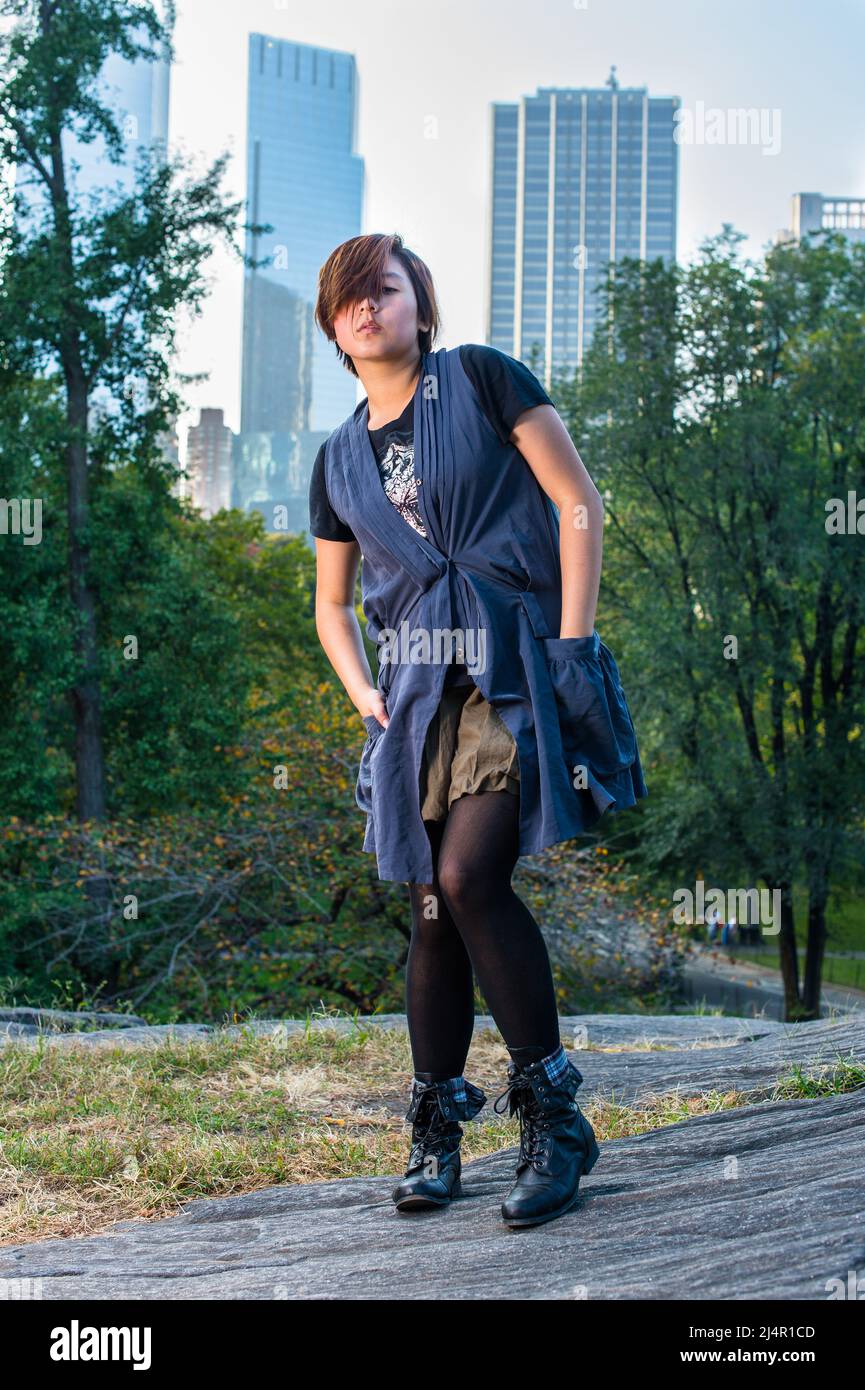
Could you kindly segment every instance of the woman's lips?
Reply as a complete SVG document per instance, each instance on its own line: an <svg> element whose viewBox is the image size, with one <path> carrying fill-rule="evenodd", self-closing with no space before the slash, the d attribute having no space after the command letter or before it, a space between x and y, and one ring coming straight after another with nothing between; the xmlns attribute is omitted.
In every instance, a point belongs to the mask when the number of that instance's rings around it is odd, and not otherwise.
<svg viewBox="0 0 865 1390"><path fill-rule="evenodd" d="M362 325L358 332L361 333L372 333L380 331L380 326L372 324Z"/></svg>

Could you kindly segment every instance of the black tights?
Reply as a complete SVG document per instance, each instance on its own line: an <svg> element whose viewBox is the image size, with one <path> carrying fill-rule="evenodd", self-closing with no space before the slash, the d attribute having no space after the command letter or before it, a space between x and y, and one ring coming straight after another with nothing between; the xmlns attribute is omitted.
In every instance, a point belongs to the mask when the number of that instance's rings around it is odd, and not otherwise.
<svg viewBox="0 0 865 1390"><path fill-rule="evenodd" d="M462 1075L472 1037L474 1013L473 968L488 1006L514 1059L524 1065L548 1055L560 1046L557 1006L548 952L540 928L509 882L518 857L519 798L506 790L463 795L453 803L444 822L424 822L433 852L434 884L408 884L412 911L412 933L406 965L406 1012L414 1065L429 1081Z"/></svg>

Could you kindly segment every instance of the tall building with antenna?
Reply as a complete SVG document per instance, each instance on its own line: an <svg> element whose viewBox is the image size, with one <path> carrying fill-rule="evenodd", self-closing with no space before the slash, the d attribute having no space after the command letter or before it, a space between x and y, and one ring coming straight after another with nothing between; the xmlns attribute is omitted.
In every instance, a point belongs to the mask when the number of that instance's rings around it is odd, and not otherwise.
<svg viewBox="0 0 865 1390"><path fill-rule="evenodd" d="M490 181L488 199L486 293L486 342L531 365L548 387L554 371L569 371L582 363L601 309L596 290L605 278L607 263L627 256L671 262L676 256L678 149L674 136L679 97L650 97L647 88L621 88L613 67L603 88L542 88L514 103L492 103L490 113Z"/></svg>

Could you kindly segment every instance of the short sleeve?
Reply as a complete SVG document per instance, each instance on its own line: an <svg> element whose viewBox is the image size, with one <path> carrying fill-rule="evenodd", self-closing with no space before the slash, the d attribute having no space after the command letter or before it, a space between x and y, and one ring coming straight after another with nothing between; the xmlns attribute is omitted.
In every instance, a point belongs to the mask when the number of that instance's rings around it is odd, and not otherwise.
<svg viewBox="0 0 865 1390"><path fill-rule="evenodd" d="M525 410L540 404L554 405L548 394L536 377L525 364L497 349L486 345L466 344L459 348L461 362L477 393L481 407L501 441L508 444L516 421Z"/></svg>
<svg viewBox="0 0 865 1390"><path fill-rule="evenodd" d="M349 542L357 540L354 533L334 512L327 494L325 468L325 445L322 444L316 457L312 471L309 493L309 530L312 535L327 540Z"/></svg>

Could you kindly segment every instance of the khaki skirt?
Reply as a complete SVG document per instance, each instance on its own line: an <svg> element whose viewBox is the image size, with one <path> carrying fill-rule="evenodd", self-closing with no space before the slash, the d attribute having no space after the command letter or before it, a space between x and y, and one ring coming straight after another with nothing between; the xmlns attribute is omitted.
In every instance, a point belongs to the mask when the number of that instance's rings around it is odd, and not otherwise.
<svg viewBox="0 0 865 1390"><path fill-rule="evenodd" d="M424 820L440 821L446 818L451 804L460 796L485 791L505 790L519 796L520 791L518 753L513 737L498 713L473 683L445 685L439 706L428 727L419 777L421 815Z"/></svg>

